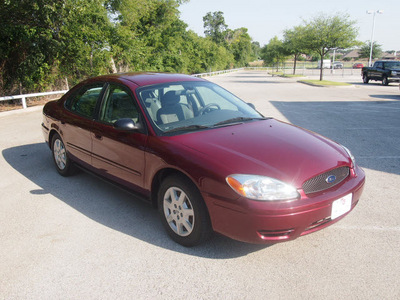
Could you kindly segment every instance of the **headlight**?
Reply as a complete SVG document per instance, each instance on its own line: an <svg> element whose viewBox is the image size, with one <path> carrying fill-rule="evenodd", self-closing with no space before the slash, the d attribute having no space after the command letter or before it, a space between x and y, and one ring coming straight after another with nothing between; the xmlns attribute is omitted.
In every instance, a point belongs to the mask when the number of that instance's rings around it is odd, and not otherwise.
<svg viewBox="0 0 400 300"><path fill-rule="evenodd" d="M391 71L392 76L397 76L397 71Z"/></svg>
<svg viewBox="0 0 400 300"><path fill-rule="evenodd" d="M263 176L234 174L227 177L226 180L230 187L236 192L240 195L250 199L266 201L291 200L297 199L300 195L297 191L297 189L290 185L276 179L268 177Z"/></svg>
<svg viewBox="0 0 400 300"><path fill-rule="evenodd" d="M351 159L353 165L353 169L356 165L356 162L355 157L354 157L349 149L342 145L343 148L347 153Z"/></svg>

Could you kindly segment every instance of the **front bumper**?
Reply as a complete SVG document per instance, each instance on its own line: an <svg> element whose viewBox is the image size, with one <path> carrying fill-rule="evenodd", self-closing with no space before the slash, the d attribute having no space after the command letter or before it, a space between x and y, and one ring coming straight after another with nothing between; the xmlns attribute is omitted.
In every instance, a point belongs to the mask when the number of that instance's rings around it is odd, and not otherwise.
<svg viewBox="0 0 400 300"><path fill-rule="evenodd" d="M213 227L215 231L234 239L237 240L250 243L274 243L296 239L297 237L311 233L324 228L336 222L341 219L351 211L357 204L362 193L365 181L365 176L364 172L361 168L357 168L357 176L349 178L339 185L339 186L324 192L308 197L303 192L300 200L289 202L277 202L255 201L244 198L240 198L234 203L208 195L204 196L208 205ZM333 220L331 219L332 207L332 203L336 200L350 193L352 194L352 201L350 211L339 217Z"/></svg>
<svg viewBox="0 0 400 300"><path fill-rule="evenodd" d="M388 77L389 82L400 82L400 76L396 76L394 77Z"/></svg>

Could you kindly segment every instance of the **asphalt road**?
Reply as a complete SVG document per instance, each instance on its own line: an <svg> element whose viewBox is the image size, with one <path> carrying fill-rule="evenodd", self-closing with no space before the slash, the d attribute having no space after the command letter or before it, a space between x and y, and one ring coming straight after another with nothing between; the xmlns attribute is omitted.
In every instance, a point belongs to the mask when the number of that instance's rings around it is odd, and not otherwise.
<svg viewBox="0 0 400 300"><path fill-rule="evenodd" d="M208 78L232 91L245 100L253 103L264 114L302 126L339 141L351 149L358 162L366 171L367 183L359 204L351 214L333 226L290 242L267 246L244 244L218 235L206 244L188 249L175 244L164 233L155 210L125 193L85 173L64 179L56 173L49 150L44 143L40 127L41 119L41 107L13 112L0 113L0 191L0 299L400 299L400 91L397 85L382 86L377 83L362 85L360 76L338 77L334 79L355 83L349 87L320 88L297 83L295 79L272 77L261 71L244 71Z"/></svg>

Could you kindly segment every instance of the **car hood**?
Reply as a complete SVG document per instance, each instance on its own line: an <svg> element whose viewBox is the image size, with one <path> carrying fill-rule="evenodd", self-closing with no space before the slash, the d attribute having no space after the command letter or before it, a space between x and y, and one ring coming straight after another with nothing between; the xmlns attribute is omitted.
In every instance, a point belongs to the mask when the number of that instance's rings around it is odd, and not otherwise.
<svg viewBox="0 0 400 300"><path fill-rule="evenodd" d="M326 171L344 165L351 166L351 161L344 149L338 144L313 132L273 119L268 119L208 130L175 136L176 141L189 148L205 155L207 160L220 166L220 170L224 176L231 174L251 174L269 176L299 187L308 179Z"/></svg>

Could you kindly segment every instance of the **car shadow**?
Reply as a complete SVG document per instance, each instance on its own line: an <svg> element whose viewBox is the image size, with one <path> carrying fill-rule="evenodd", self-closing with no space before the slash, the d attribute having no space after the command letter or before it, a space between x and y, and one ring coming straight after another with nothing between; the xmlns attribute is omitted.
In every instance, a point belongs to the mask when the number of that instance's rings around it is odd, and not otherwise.
<svg viewBox="0 0 400 300"><path fill-rule="evenodd" d="M347 82L353 85L365 86L369 85L378 86L387 87L383 85L382 84L380 81L371 81L367 84L366 84L361 81L362 82ZM389 83L388 87L389 86L396 86L399 84L391 82L393 83Z"/></svg>
<svg viewBox="0 0 400 300"><path fill-rule="evenodd" d="M387 95L370 95L370 97L380 99L395 100L399 101L400 99L400 94L398 95L389 95L385 94Z"/></svg>
<svg viewBox="0 0 400 300"><path fill-rule="evenodd" d="M359 165L366 168L385 172L400 175L400 156L398 151L400 144L400 119L398 116L400 109L400 102L396 101L386 101L328 102L309 102L305 101L294 102L290 102L270 101L291 123L315 132L327 137L344 145L350 149L355 157Z"/></svg>
<svg viewBox="0 0 400 300"><path fill-rule="evenodd" d="M270 245L256 245L239 242L217 234L212 239L197 247L187 248L173 242L167 235L159 219L157 210L147 203L139 200L130 194L110 184L106 184L100 179L84 172L68 177L62 177L56 172L48 146L44 143L24 145L3 150L2 154L9 165L39 187L29 191L31 194L40 195L50 194L94 221L145 242L160 247L189 255L215 259L229 259L243 256L266 248Z"/></svg>

